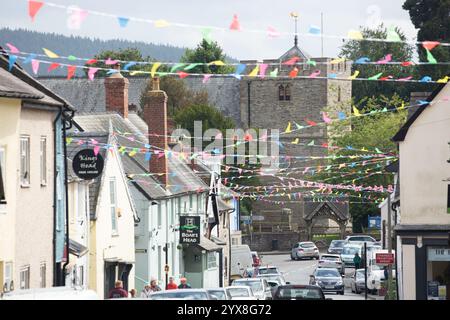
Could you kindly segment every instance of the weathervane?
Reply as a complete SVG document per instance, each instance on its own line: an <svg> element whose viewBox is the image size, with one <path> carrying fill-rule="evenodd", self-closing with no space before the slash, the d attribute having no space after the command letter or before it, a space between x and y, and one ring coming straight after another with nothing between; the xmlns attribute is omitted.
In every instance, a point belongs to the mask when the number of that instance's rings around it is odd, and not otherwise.
<svg viewBox="0 0 450 320"><path fill-rule="evenodd" d="M295 22L295 34L294 43L296 47L298 44L298 22L299 14L296 12L291 12L290 15L294 20Z"/></svg>

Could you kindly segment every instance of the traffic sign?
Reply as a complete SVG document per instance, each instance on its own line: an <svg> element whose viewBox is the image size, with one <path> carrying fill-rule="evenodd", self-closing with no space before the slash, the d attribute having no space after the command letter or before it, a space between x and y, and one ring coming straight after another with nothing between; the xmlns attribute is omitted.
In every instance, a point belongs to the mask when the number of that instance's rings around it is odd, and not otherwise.
<svg viewBox="0 0 450 320"><path fill-rule="evenodd" d="M390 265L394 264L394 254L392 253L376 253L376 264L379 265Z"/></svg>
<svg viewBox="0 0 450 320"><path fill-rule="evenodd" d="M265 220L264 216L252 216L252 221L263 221Z"/></svg>

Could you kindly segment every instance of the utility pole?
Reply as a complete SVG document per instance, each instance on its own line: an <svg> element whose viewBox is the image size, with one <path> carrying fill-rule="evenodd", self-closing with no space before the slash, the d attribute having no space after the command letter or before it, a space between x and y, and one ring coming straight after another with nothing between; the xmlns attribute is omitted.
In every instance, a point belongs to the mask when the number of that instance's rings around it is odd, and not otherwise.
<svg viewBox="0 0 450 320"><path fill-rule="evenodd" d="M364 264L365 274L365 299L366 301L368 297L368 293L367 280L368 280L367 275L367 244L368 243L364 242L364 259L366 260ZM357 270L355 268L355 274ZM356 275L355 276L356 278Z"/></svg>
<svg viewBox="0 0 450 320"><path fill-rule="evenodd" d="M392 236L391 231L392 233L391 210L391 194L388 194L388 213L387 232L388 240L387 238L388 249L388 253L391 254L392 252ZM390 289L390 284L392 276L392 266L390 263L388 266L387 289L388 293Z"/></svg>
<svg viewBox="0 0 450 320"><path fill-rule="evenodd" d="M252 209L250 212L249 230L250 232L250 243L252 246L253 242L253 235L252 237L253 229L252 231L253 227L253 220L252 215L253 217Z"/></svg>

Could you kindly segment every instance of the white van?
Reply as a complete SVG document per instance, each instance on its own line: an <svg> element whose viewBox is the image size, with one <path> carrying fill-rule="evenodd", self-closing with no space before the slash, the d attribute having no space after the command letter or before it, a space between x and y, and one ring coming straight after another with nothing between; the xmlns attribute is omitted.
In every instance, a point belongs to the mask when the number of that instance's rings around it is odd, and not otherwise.
<svg viewBox="0 0 450 320"><path fill-rule="evenodd" d="M367 286L370 291L374 292L381 288L381 283L386 280L385 278L384 267L376 264L376 253L388 253L388 250L372 250L368 266L368 279ZM392 268L392 278L395 279L395 262ZM392 252L395 257L395 250L392 250Z"/></svg>
<svg viewBox="0 0 450 320"><path fill-rule="evenodd" d="M230 273L230 279L233 280L244 277L243 275L247 269L252 268L253 263L253 259L251 251L248 245L235 245L231 246Z"/></svg>
<svg viewBox="0 0 450 320"><path fill-rule="evenodd" d="M51 288L28 289L20 290L16 290L0 295L0 300L98 300L100 299L96 292L92 290L87 290L79 288L61 287L53 287Z"/></svg>

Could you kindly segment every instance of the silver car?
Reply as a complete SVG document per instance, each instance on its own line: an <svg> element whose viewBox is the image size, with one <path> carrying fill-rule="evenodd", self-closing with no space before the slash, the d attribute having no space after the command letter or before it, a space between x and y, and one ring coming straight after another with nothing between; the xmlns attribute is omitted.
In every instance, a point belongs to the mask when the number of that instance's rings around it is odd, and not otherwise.
<svg viewBox="0 0 450 320"><path fill-rule="evenodd" d="M216 298L211 295L204 289L177 289L175 290L160 291L150 294L149 299L154 300L216 300Z"/></svg>
<svg viewBox="0 0 450 320"><path fill-rule="evenodd" d="M320 259L318 265L319 268L334 268L338 270L341 274L345 274L345 268L344 264L341 259L340 255L327 254L323 254Z"/></svg>
<svg viewBox="0 0 450 320"><path fill-rule="evenodd" d="M233 281L231 286L246 286L251 288L254 295L258 300L271 300L272 298L271 288L269 284L268 285L267 280L259 278L247 278L245 279L238 279Z"/></svg>
<svg viewBox="0 0 450 320"><path fill-rule="evenodd" d="M362 292L366 289L365 282L365 269L359 269L355 271L350 280L351 291L357 294L361 293Z"/></svg>
<svg viewBox="0 0 450 320"><path fill-rule="evenodd" d="M291 251L291 258L292 260L305 259L305 258L310 259L316 259L318 260L320 256L319 251L319 250L316 245L312 242L299 242L294 245Z"/></svg>
<svg viewBox="0 0 450 320"><path fill-rule="evenodd" d="M337 294L344 295L344 285L342 277L340 273L336 269L332 268L317 268L314 274L310 276L310 285L316 285L320 287L323 292L334 292Z"/></svg>
<svg viewBox="0 0 450 320"><path fill-rule="evenodd" d="M224 288L215 288L211 289L207 289L207 291L210 295L214 297L218 300L231 300L231 296L228 291Z"/></svg>

